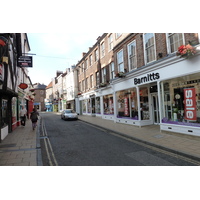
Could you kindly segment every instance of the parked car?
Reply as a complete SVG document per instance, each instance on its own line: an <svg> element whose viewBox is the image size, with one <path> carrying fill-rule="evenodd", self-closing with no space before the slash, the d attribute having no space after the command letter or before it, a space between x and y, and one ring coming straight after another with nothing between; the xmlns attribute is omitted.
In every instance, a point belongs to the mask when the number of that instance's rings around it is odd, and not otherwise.
<svg viewBox="0 0 200 200"><path fill-rule="evenodd" d="M62 111L61 115L61 119L67 120L72 119L76 119L77 121L78 117L78 114L72 109L66 109Z"/></svg>

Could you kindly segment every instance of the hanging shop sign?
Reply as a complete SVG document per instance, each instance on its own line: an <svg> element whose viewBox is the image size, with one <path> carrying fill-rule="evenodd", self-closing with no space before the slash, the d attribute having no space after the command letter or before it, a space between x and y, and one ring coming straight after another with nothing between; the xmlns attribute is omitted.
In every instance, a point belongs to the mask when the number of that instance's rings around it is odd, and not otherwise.
<svg viewBox="0 0 200 200"><path fill-rule="evenodd" d="M147 74L147 75L140 78L134 78L134 83L135 85L144 83L152 81L155 81L159 79L160 78L160 74L158 73L150 73L152 74Z"/></svg>
<svg viewBox="0 0 200 200"><path fill-rule="evenodd" d="M184 100L185 106L184 110L185 116L185 120L194 121L198 120L197 119L196 108L196 95L195 88L185 88L184 91Z"/></svg>
<svg viewBox="0 0 200 200"><path fill-rule="evenodd" d="M19 88L23 89L23 90L29 87L28 86L26 83L20 83Z"/></svg>
<svg viewBox="0 0 200 200"><path fill-rule="evenodd" d="M32 56L20 56L18 59L18 67L32 67Z"/></svg>

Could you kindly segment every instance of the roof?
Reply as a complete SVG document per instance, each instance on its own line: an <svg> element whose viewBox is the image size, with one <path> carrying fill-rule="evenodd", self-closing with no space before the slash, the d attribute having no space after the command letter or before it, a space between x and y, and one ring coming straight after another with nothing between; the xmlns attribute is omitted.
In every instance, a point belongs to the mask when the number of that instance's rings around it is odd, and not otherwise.
<svg viewBox="0 0 200 200"><path fill-rule="evenodd" d="M37 89L43 90L41 89L46 89L46 85L38 83L37 83L35 84L34 85L34 89L38 90Z"/></svg>
<svg viewBox="0 0 200 200"><path fill-rule="evenodd" d="M46 88L47 89L51 88L52 86L53 88L53 85L52 80Z"/></svg>

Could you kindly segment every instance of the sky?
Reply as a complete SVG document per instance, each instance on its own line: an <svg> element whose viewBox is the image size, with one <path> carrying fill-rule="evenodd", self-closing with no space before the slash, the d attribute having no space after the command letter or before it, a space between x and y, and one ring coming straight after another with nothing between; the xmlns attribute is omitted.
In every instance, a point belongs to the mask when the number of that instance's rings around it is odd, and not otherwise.
<svg viewBox="0 0 200 200"><path fill-rule="evenodd" d="M33 56L33 68L28 68L29 72L28 74L31 79L32 83L38 83L48 85L51 81L56 75L56 70L65 72L66 68L70 68L72 65L77 64L79 60L81 60L82 56L82 52L87 52L96 42L99 35L100 37L103 33L94 32L90 33L27 33L30 47L31 49L30 54L37 54L29 56Z"/></svg>

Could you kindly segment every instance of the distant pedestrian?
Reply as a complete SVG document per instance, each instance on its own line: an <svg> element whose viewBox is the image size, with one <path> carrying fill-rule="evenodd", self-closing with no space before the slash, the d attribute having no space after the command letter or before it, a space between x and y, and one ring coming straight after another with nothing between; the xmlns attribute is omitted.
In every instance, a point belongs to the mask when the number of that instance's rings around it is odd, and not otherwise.
<svg viewBox="0 0 200 200"><path fill-rule="evenodd" d="M32 122L32 126L33 130L36 128L39 114L35 108L34 107L33 112L31 112L30 118Z"/></svg>
<svg viewBox="0 0 200 200"><path fill-rule="evenodd" d="M25 126L26 122L27 109L26 111L26 109L23 105L21 111L20 109L20 113L21 125L24 126Z"/></svg>

